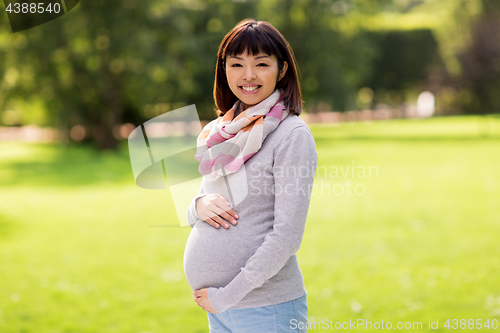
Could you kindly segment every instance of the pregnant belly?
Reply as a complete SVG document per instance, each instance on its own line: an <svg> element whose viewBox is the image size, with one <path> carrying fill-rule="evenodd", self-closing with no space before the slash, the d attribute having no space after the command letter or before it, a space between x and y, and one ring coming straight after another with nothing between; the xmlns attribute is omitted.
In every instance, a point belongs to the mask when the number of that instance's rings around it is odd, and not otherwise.
<svg viewBox="0 0 500 333"><path fill-rule="evenodd" d="M224 287L237 275L264 240L265 234L252 234L248 228L242 223L236 226L232 226L228 229L223 228L217 229L204 222L198 222L193 228L188 238L185 249L184 256L184 269L187 281L193 290L210 287Z"/></svg>

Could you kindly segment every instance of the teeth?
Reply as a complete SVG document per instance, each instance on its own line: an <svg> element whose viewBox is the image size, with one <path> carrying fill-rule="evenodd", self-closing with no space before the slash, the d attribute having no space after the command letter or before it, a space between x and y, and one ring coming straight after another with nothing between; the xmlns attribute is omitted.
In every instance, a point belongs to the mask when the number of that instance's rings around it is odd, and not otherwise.
<svg viewBox="0 0 500 333"><path fill-rule="evenodd" d="M257 89L258 86L248 87L243 86L242 89L243 89L247 91L252 91L256 89Z"/></svg>

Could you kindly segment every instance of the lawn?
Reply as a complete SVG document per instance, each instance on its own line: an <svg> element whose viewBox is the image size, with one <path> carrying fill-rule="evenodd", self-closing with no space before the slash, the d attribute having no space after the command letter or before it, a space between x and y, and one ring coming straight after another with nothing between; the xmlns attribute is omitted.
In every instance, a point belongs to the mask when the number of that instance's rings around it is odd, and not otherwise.
<svg viewBox="0 0 500 333"><path fill-rule="evenodd" d="M309 321L332 324L361 320L395 326L400 322L422 322L421 332L429 331L429 321L438 323L440 331L459 329L479 322L491 325L483 331L500 331L500 293L500 117L490 117L489 123L476 116L412 120L408 119L362 123L322 124L309 125L315 137L319 161L305 234L298 256L308 292ZM208 332L207 314L194 303L182 269L184 245L191 229L187 227L161 227L157 225L176 223L176 214L169 190L146 190L135 185L128 155L127 143L123 141L119 153L95 151L83 145L39 144L0 142L0 333L27 332L117 332L121 333ZM450 329L443 326L449 318ZM368 330L363 324L357 331Z"/></svg>

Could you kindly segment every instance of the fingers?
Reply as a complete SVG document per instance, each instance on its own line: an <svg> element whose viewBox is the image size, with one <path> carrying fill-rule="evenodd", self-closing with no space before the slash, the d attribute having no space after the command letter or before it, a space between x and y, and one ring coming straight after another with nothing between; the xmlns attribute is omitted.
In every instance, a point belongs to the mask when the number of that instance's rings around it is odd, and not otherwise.
<svg viewBox="0 0 500 333"><path fill-rule="evenodd" d="M228 215L219 207L215 208L214 209L215 213L216 213L212 218L215 222L223 226L224 228L229 229L229 223L223 220L221 216L225 215L224 214Z"/></svg>
<svg viewBox="0 0 500 333"><path fill-rule="evenodd" d="M204 296L207 292L208 288L200 288L202 289L198 289L193 292L193 296L200 297Z"/></svg>
<svg viewBox="0 0 500 333"><path fill-rule="evenodd" d="M197 305L203 308L203 306L201 304L202 301L201 296L196 295L196 290L193 294L194 301L198 304Z"/></svg>
<svg viewBox="0 0 500 333"><path fill-rule="evenodd" d="M201 219L215 228L219 228L221 224L225 223L219 218L217 211L213 212L219 208L213 204L210 206L204 207L203 211L199 214Z"/></svg>
<svg viewBox="0 0 500 333"><path fill-rule="evenodd" d="M230 202L222 196L218 194L214 194L212 195L208 195L202 199L203 204L199 208L198 214L202 220L214 227L218 229L222 226L227 229L230 227L229 222L234 225L238 224L236 220L240 217L238 215L230 206Z"/></svg>
<svg viewBox="0 0 500 333"><path fill-rule="evenodd" d="M203 304L204 302L202 296L203 295L203 291L201 290L195 290L192 295L195 301L203 310L207 311L206 306L207 305Z"/></svg>
<svg viewBox="0 0 500 333"><path fill-rule="evenodd" d="M230 206L230 204L228 200L227 200L223 197L219 195L219 199L221 199L216 202L217 207L221 210L217 212L219 216L220 216L234 225L236 225L237 221L235 220L239 217L236 213Z"/></svg>
<svg viewBox="0 0 500 333"><path fill-rule="evenodd" d="M216 221L211 218L206 218L208 219L204 219L205 222L209 224L215 228L220 228L220 224L216 222Z"/></svg>
<svg viewBox="0 0 500 333"><path fill-rule="evenodd" d="M220 205L224 205L220 203L215 203L210 209L207 222L213 226L217 227L217 225L221 225L227 229L228 227L229 229L229 224L222 218L223 216L227 220L231 221L231 223L235 224L232 217L225 212L224 209L219 206Z"/></svg>
<svg viewBox="0 0 500 333"><path fill-rule="evenodd" d="M238 224L237 223L236 218L237 220L237 215L230 207L230 209L221 213L220 216L230 222L234 225Z"/></svg>
<svg viewBox="0 0 500 333"><path fill-rule="evenodd" d="M218 205L226 214L229 218L225 218L229 221L231 221L239 218L238 214L232 209L230 204L228 200L221 196L221 200Z"/></svg>

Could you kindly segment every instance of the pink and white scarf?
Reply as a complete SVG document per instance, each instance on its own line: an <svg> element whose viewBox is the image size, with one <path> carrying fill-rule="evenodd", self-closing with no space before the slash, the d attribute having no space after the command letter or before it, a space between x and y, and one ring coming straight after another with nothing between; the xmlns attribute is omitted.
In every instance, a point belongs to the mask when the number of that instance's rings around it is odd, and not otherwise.
<svg viewBox="0 0 500 333"><path fill-rule="evenodd" d="M204 177L214 180L221 176L225 176L239 170L246 160L258 152L267 136L288 116L289 112L282 100L283 89L276 89L271 95L257 104L240 113L235 119L234 115L241 102L237 100L233 107L222 116L212 121L205 126L197 139L197 151L195 158L200 162L199 171Z"/></svg>

